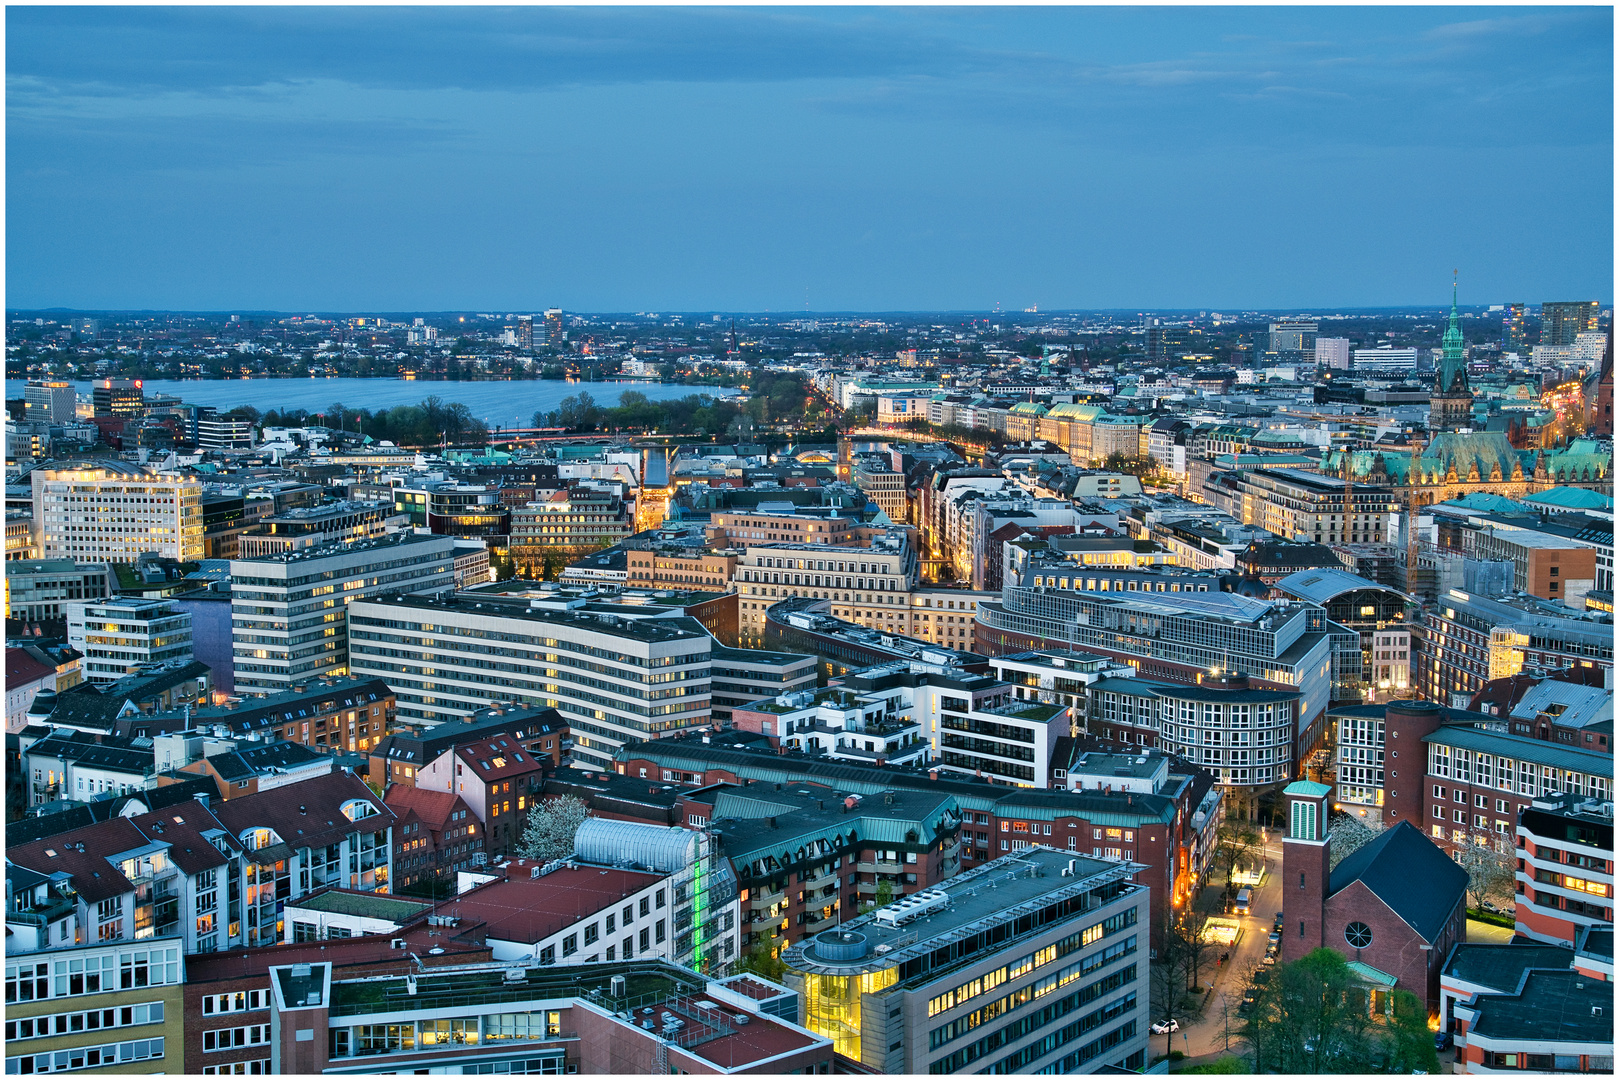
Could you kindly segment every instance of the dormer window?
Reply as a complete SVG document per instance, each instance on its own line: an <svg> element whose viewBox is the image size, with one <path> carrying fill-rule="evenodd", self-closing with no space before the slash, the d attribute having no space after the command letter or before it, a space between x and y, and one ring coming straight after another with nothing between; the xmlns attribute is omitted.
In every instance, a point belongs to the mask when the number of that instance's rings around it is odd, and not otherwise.
<svg viewBox="0 0 1619 1080"><path fill-rule="evenodd" d="M342 813L351 821L356 821L377 814L377 808L367 800L351 800L342 805Z"/></svg>

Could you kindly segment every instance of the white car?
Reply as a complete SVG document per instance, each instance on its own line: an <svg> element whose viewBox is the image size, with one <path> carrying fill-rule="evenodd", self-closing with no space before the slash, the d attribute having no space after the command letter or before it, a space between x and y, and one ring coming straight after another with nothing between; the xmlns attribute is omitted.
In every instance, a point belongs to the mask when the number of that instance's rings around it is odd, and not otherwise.
<svg viewBox="0 0 1619 1080"><path fill-rule="evenodd" d="M1170 1034L1178 1031L1179 1027L1178 1021L1173 1018L1155 1023L1150 1027L1153 1034Z"/></svg>

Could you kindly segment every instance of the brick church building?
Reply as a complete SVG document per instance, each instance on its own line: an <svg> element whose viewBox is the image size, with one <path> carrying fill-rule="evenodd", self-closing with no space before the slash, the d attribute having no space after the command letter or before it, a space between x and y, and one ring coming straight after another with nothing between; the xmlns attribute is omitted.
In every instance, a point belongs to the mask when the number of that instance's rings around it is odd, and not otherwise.
<svg viewBox="0 0 1619 1080"><path fill-rule="evenodd" d="M1440 1002L1439 973L1454 944L1464 941L1467 873L1410 822L1400 821L1332 867L1329 821L1331 787L1299 780L1284 789L1288 822L1283 849L1283 962L1291 962L1324 945L1344 955L1356 972L1375 985L1403 988L1425 1000L1432 1012Z"/></svg>

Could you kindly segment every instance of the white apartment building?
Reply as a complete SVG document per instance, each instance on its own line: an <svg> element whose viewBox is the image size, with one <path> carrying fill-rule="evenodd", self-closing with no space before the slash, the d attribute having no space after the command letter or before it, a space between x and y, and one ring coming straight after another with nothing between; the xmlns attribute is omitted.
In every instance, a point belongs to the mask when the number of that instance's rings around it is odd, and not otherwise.
<svg viewBox="0 0 1619 1080"><path fill-rule="evenodd" d="M93 683L111 683L123 678L145 663L187 662L193 658L192 613L179 610L171 600L126 598L114 600L68 602L64 605L69 645L84 654L81 664L85 677Z"/></svg>
<svg viewBox="0 0 1619 1080"><path fill-rule="evenodd" d="M581 762L610 771L615 751L629 742L662 736L710 722L712 636L679 624L680 609L652 608L639 615L634 608L575 599L516 601L392 596L358 600L349 609L349 659L352 672L383 679L395 690L399 722L426 728L504 701L556 709L566 718L575 737L574 757Z"/></svg>
<svg viewBox="0 0 1619 1080"><path fill-rule="evenodd" d="M275 693L315 678L346 675L350 669L346 611L358 599L385 594L434 593L455 588L456 538L449 536L400 533L343 545L232 561L232 633L235 685L239 691Z"/></svg>
<svg viewBox="0 0 1619 1080"><path fill-rule="evenodd" d="M202 483L178 474L161 473L120 461L105 459L42 466L31 472L34 520L38 523L41 559L71 558L83 562L135 562L141 554L150 552L184 562L203 558Z"/></svg>
<svg viewBox="0 0 1619 1080"><path fill-rule="evenodd" d="M1315 355L1317 366L1340 370L1348 370L1350 366L1350 340L1346 338L1331 338L1317 337L1315 344Z"/></svg>
<svg viewBox="0 0 1619 1080"><path fill-rule="evenodd" d="M56 423L72 423L76 418L76 393L72 382L65 380L30 380L26 386L24 395L26 420Z"/></svg>

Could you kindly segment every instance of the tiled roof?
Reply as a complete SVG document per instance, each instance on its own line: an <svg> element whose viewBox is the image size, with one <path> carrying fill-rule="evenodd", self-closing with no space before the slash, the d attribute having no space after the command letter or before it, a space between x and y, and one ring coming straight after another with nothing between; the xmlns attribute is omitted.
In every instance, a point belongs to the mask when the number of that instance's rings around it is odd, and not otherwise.
<svg viewBox="0 0 1619 1080"><path fill-rule="evenodd" d="M392 784L387 789L383 800L400 818L412 812L434 831L439 831L446 825L460 797L450 792L443 792L417 788L401 784Z"/></svg>
<svg viewBox="0 0 1619 1080"><path fill-rule="evenodd" d="M55 674L55 668L45 665L22 648L9 646L6 650L6 686L14 687Z"/></svg>
<svg viewBox="0 0 1619 1080"><path fill-rule="evenodd" d="M352 831L374 832L393 825L395 814L353 773L338 771L284 786L260 791L223 802L215 810L217 818L235 837L252 828L272 827L291 848L315 847L336 843ZM342 805L354 799L366 800L376 809L376 815L353 822L342 813Z"/></svg>
<svg viewBox="0 0 1619 1080"><path fill-rule="evenodd" d="M491 939L532 944L608 908L663 879L663 874L581 865L576 869L561 869L539 878L522 877L488 883L458 897L453 907L465 923L476 919L486 925L483 936Z"/></svg>

